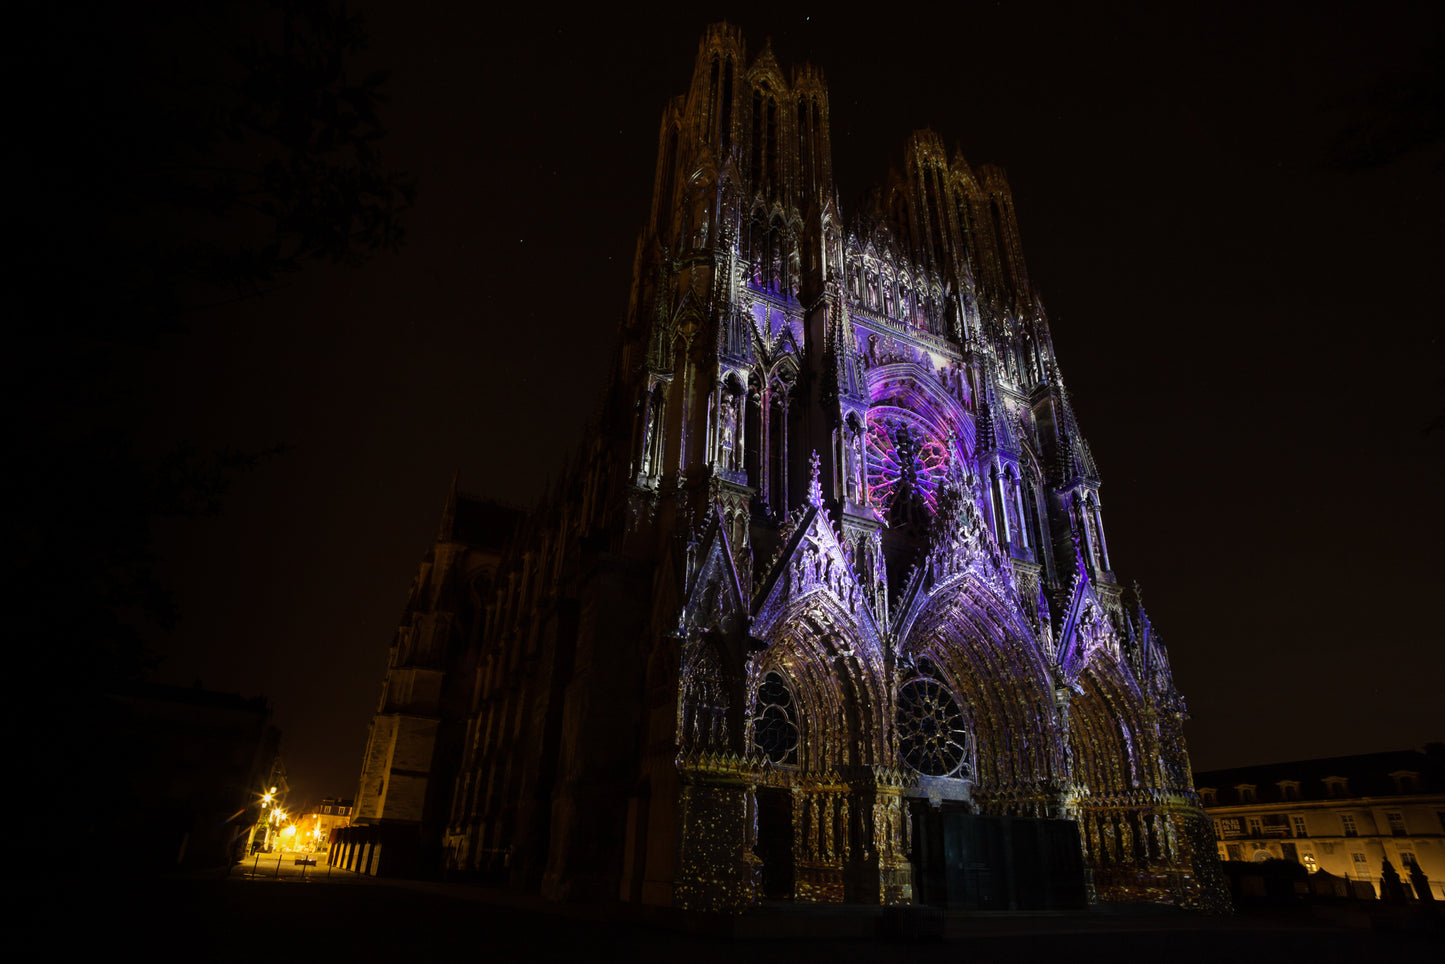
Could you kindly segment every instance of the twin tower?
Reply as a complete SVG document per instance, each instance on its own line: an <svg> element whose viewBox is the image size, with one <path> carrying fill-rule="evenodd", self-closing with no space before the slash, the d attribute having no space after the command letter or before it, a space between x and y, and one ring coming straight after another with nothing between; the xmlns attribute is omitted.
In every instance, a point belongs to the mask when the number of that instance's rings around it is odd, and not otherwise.
<svg viewBox="0 0 1445 964"><path fill-rule="evenodd" d="M386 684L370 736L347 859L374 872L451 870L567 898L603 898L733 912L768 899L1000 908L1059 907L1100 900L1218 906L1224 900L1212 832L1195 796L1181 728L1185 715L1159 635L1116 578L1101 513L1100 478L1065 391L1043 306L1031 287L1004 173L948 156L934 133L915 133L896 172L860 211L843 212L832 178L827 87L815 68L784 73L767 47L751 59L739 31L719 24L703 36L689 90L663 111L652 211L637 246L632 291L599 423L555 490L524 515L454 492L391 649Z"/></svg>

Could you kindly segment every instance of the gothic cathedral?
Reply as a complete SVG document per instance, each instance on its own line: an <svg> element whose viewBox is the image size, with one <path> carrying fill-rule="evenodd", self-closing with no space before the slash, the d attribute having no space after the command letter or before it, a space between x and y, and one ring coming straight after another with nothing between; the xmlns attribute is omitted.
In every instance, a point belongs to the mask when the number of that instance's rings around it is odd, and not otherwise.
<svg viewBox="0 0 1445 964"><path fill-rule="evenodd" d="M1004 172L948 156L932 131L913 135L900 173L846 220L832 180L827 92L820 72L805 65L786 76L767 47L750 60L739 30L717 24L703 37L689 90L663 112L652 212L637 246L632 293L599 422L558 488L523 516L454 492L399 629L367 749L347 859L376 871L384 849L402 865L504 880L558 898L614 899L735 912L769 898L1007 909L1130 900L1217 907L1223 895L1212 832L1195 794L1181 726L1186 714L1158 633L1116 576L1103 521L1099 471L1073 415L1041 301L1032 290Z"/></svg>

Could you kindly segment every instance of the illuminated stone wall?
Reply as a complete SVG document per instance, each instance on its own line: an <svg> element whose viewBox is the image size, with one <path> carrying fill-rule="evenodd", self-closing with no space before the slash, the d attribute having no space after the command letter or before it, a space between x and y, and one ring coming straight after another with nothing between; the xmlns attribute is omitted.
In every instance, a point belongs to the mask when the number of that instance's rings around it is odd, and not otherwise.
<svg viewBox="0 0 1445 964"><path fill-rule="evenodd" d="M1054 350L1046 313L1026 270L1009 186L1002 171L947 155L935 133L917 132L871 207L844 215L832 181L827 88L813 67L783 71L767 48L751 55L738 31L721 24L704 35L690 86L663 111L653 206L638 246L633 289L604 406L565 478L519 529L463 636L471 642L449 671L471 695L466 734L455 760L446 848L449 867L563 897L610 897L708 910L738 910L765 899L906 903L915 899L920 826L942 813L1075 821L1093 897L1222 907L1215 854L1193 789L1181 728L1185 713L1159 633L1114 573L1102 513L1101 476L1077 423Z"/></svg>
<svg viewBox="0 0 1445 964"><path fill-rule="evenodd" d="M367 863L377 873L396 866L423 872L441 862L442 840L450 814L460 748L472 711L477 636L483 616L480 599L490 595L502 548L514 531L521 513L458 494L453 487L435 542L424 558L390 647L378 705L370 722L347 842L379 844L382 838L375 828L386 828L385 859Z"/></svg>

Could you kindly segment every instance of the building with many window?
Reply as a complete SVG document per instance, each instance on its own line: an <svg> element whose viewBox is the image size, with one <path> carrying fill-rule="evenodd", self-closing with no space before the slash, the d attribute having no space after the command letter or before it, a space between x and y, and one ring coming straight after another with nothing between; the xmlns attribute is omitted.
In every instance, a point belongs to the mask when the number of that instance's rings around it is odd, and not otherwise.
<svg viewBox="0 0 1445 964"><path fill-rule="evenodd" d="M351 799L325 798L318 804L307 808L295 821L298 832L307 848L314 851L326 851L333 838L333 833L350 825L353 803Z"/></svg>
<svg viewBox="0 0 1445 964"><path fill-rule="evenodd" d="M1214 822L1220 858L1236 861L1278 859L1297 861L1307 869L1371 883L1378 895L1385 861L1389 862L1405 883L1408 895L1413 867L1422 872L1435 899L1445 898L1445 744L1432 744L1424 751L1400 751L1292 762L1197 773L1196 782L1202 802Z"/></svg>

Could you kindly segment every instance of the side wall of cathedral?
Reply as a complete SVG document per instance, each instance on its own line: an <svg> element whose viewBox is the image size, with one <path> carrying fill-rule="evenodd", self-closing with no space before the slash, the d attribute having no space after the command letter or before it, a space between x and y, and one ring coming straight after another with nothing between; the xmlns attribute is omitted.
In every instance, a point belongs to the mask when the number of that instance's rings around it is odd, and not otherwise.
<svg viewBox="0 0 1445 964"><path fill-rule="evenodd" d="M811 66L785 73L766 47L750 59L739 31L719 24L703 36L690 88L663 111L652 211L637 248L633 288L602 413L574 465L514 538L479 609L474 646L450 671L471 695L444 839L450 867L563 897L608 897L706 910L739 910L766 898L906 904L916 899L941 814L1066 824L1093 899L1217 906L1223 898L1210 828L1194 794L1181 726L1186 712L1161 641L1138 600L1117 580L1106 537L1099 471L1080 430L1055 356L1045 309L1029 280L1006 176L947 154L933 132L914 134L900 172L846 222L832 180L827 86Z"/></svg>

